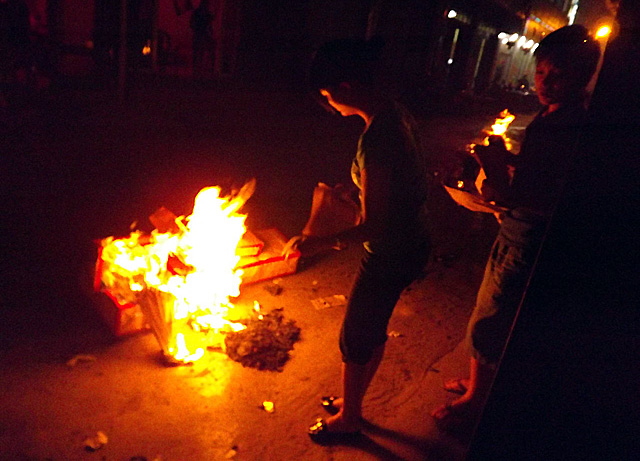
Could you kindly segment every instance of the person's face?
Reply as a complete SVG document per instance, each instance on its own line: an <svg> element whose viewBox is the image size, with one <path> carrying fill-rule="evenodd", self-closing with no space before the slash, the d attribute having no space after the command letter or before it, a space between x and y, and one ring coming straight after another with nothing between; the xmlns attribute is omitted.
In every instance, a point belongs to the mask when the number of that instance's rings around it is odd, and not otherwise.
<svg viewBox="0 0 640 461"><path fill-rule="evenodd" d="M357 115L358 113L354 107L350 103L350 87L345 84L340 84L338 87L330 89L326 88L320 90L321 95L326 98L327 102L343 116Z"/></svg>
<svg viewBox="0 0 640 461"><path fill-rule="evenodd" d="M561 104L575 99L581 95L583 88L581 81L575 73L569 66L566 68L559 68L551 62L547 60L541 60L536 64L535 81L538 98L542 104L547 106Z"/></svg>

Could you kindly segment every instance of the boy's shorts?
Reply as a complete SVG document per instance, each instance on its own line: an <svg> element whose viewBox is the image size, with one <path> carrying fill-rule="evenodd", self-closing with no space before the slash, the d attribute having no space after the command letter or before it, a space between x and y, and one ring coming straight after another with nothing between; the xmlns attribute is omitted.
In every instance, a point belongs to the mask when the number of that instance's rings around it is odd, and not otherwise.
<svg viewBox="0 0 640 461"><path fill-rule="evenodd" d="M403 290L421 274L428 260L431 245L426 242L409 254L394 255L371 253L365 250L349 299L340 335L340 347L344 362L366 364L371 358L375 349L387 341L387 326L394 308Z"/></svg>
<svg viewBox="0 0 640 461"><path fill-rule="evenodd" d="M490 257L485 268L484 277L477 295L476 305L470 319L467 330L467 342L470 348L472 356L482 363L489 365L496 365L500 358L525 290L538 250L538 244L533 242L526 244L516 244L512 241L499 234L493 245Z"/></svg>

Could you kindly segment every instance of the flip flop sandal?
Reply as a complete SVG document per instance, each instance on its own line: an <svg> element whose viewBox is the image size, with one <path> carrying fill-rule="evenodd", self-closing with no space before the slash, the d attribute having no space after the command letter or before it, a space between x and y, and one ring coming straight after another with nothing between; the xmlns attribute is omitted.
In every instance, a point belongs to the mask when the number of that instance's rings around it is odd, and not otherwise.
<svg viewBox="0 0 640 461"><path fill-rule="evenodd" d="M317 418L314 424L309 427L308 434L313 442L321 445L342 444L352 442L358 438L361 434L361 431L347 432L330 432L326 423L322 418Z"/></svg>
<svg viewBox="0 0 640 461"><path fill-rule="evenodd" d="M321 404L322 406L329 414L334 415L338 413L340 409L334 405L334 401L338 399L340 397L334 396L323 396L321 399Z"/></svg>

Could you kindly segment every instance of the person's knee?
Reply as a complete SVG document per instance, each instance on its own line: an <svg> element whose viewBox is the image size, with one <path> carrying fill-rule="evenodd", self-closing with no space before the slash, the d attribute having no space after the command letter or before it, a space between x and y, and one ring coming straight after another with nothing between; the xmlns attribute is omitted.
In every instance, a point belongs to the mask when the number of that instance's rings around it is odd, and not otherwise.
<svg viewBox="0 0 640 461"><path fill-rule="evenodd" d="M501 355L508 337L512 321L503 316L495 316L480 319L472 325L469 330L469 335L474 357L483 363L492 364L497 363Z"/></svg>

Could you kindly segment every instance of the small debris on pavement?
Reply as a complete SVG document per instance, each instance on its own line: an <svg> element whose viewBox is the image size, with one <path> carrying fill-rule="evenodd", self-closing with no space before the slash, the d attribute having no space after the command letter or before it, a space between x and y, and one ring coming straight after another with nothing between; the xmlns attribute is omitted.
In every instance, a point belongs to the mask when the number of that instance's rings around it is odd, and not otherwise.
<svg viewBox="0 0 640 461"><path fill-rule="evenodd" d="M264 287L265 291L269 292L271 295L276 296L280 295L283 291L283 287L278 283L277 284L275 280L273 282L269 284Z"/></svg>
<svg viewBox="0 0 640 461"><path fill-rule="evenodd" d="M329 297L318 298L311 300L313 307L317 310L321 310L334 307L340 307L346 305L346 295L334 295Z"/></svg>
<svg viewBox="0 0 640 461"><path fill-rule="evenodd" d="M399 337L403 337L404 335L396 331L392 331L387 334L389 335L387 336L396 338Z"/></svg>
<svg viewBox="0 0 640 461"><path fill-rule="evenodd" d="M225 459L230 459L234 458L237 454L237 450L238 448L237 446L233 446L227 453L225 456Z"/></svg>
<svg viewBox="0 0 640 461"><path fill-rule="evenodd" d="M274 402L270 401L263 401L261 406L266 412L271 413L275 412L275 406Z"/></svg>
<svg viewBox="0 0 640 461"><path fill-rule="evenodd" d="M431 372L439 373L440 371L441 370L431 367L426 371L433 371Z"/></svg>
<svg viewBox="0 0 640 461"><path fill-rule="evenodd" d="M98 431L95 436L86 438L84 441L85 450L90 451L95 451L99 449L103 446L108 442L108 438L104 432Z"/></svg>
<svg viewBox="0 0 640 461"><path fill-rule="evenodd" d="M95 356L91 355L82 354L78 354L66 362L67 367L74 367L80 362L94 362L98 360Z"/></svg>

